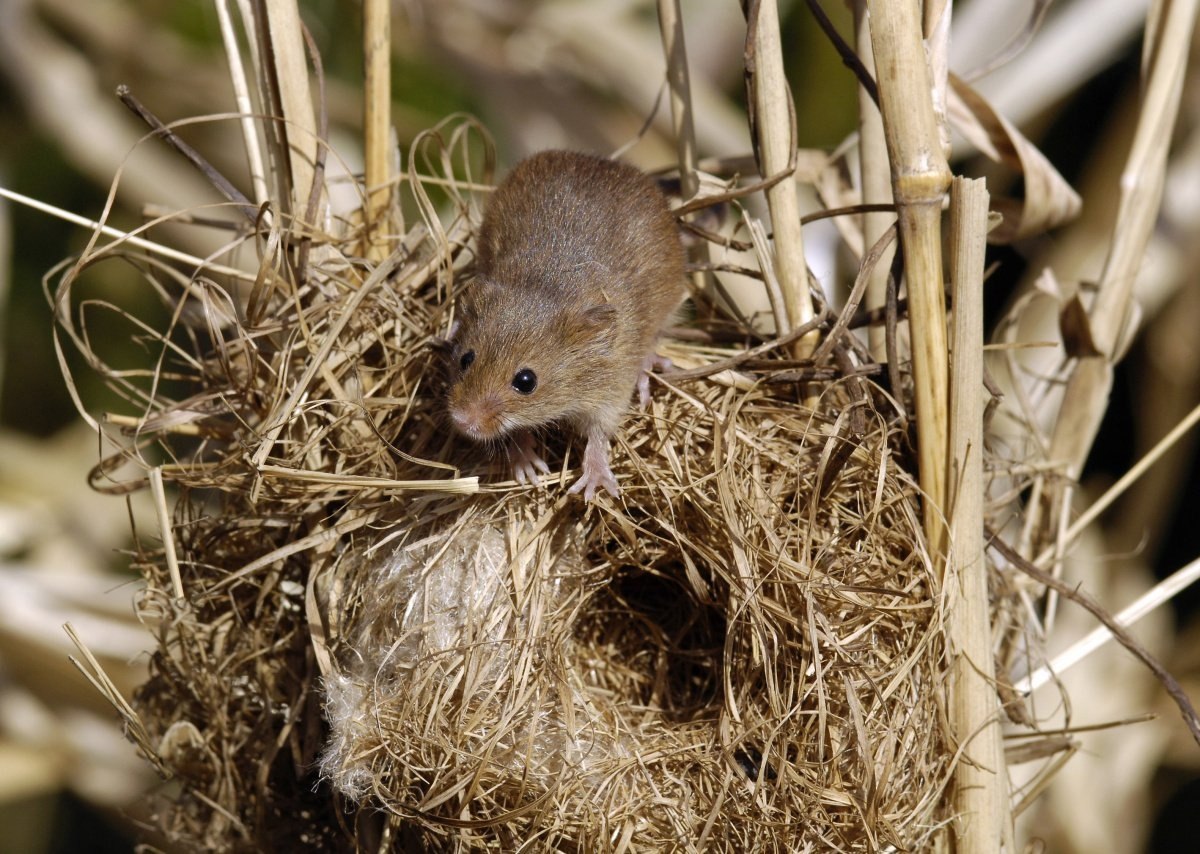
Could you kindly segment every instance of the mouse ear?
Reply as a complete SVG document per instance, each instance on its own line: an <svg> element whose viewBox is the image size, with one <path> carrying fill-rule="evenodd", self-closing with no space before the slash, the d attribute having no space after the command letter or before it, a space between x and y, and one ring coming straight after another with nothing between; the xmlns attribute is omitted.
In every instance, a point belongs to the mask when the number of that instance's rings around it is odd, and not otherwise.
<svg viewBox="0 0 1200 854"><path fill-rule="evenodd" d="M583 320L586 325L597 330L607 329L616 326L617 311L611 303L601 303L590 307L583 312Z"/></svg>
<svg viewBox="0 0 1200 854"><path fill-rule="evenodd" d="M487 280L482 278L477 278L470 282L462 293L457 305L458 313L463 319L472 324L477 320L480 314L479 306L490 302L490 293L494 290L495 286Z"/></svg>
<svg viewBox="0 0 1200 854"><path fill-rule="evenodd" d="M472 300L468 296L458 299L455 309L455 317L447 337L447 341L457 341L459 333L464 325L473 326L478 314Z"/></svg>

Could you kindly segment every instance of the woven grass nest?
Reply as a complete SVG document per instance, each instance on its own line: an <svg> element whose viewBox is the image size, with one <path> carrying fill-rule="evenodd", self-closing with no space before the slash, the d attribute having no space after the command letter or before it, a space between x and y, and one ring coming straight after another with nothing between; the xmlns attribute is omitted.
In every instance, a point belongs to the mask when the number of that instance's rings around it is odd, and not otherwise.
<svg viewBox="0 0 1200 854"><path fill-rule="evenodd" d="M448 192L450 220L428 216L405 231L401 250L375 265L355 257L361 233L346 225L315 241L292 290L255 285L248 314L232 310L238 296L205 277L161 290L172 308L169 328L150 332L154 381L142 395L124 373L95 359L93 365L150 414L124 423L123 447L96 469L94 484L117 491L146 485L140 478L112 485L120 461L162 453L156 471L180 490L164 545L143 538L136 561L146 580L138 611L159 637L149 680L126 713L130 731L150 759L178 782L159 802L159 829L172 844L205 850L475 850L911 850L923 848L951 814L943 796L953 762L939 699L946 669L938 587L923 542L906 421L872 378L879 370L833 312L825 308L812 324L832 333L813 362L791 360L786 349L719 315L688 324L690 343L668 336L661 349L683 372L656 380L650 407L627 417L612 453L623 496L589 505L565 491L581 447L551 431L547 458L558 472L532 488L512 484L503 461L446 429L438 348L471 271L471 238L482 198L470 165L491 159L468 151L469 123L451 123L421 141L412 161L437 165L403 184L429 213L428 187ZM88 337L65 308L84 303L77 274L105 256L97 254L65 272L56 284L62 334L90 354ZM297 238L279 229L280 247Z"/></svg>

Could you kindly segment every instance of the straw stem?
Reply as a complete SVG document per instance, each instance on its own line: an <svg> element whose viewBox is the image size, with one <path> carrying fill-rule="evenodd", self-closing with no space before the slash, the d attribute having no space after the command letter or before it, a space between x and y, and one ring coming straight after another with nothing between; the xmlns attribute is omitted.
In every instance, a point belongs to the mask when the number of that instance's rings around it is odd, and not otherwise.
<svg viewBox="0 0 1200 854"><path fill-rule="evenodd" d="M1112 365L1118 360L1128 335L1134 284L1145 261L1145 251L1156 222L1162 198L1169 147L1177 117L1197 9L1197 0L1156 4L1149 11L1144 64L1147 83L1133 143L1121 180L1121 196L1111 246L1099 281L1096 299L1087 317L1096 354L1082 357L1070 377L1050 446L1050 460L1063 462L1069 481L1078 478L1105 413L1112 384Z"/></svg>
<svg viewBox="0 0 1200 854"><path fill-rule="evenodd" d="M239 115L239 122L246 151L247 163L253 189L253 197L256 204L261 206L269 197L262 149L260 143L257 124L254 117L255 110L250 91L249 79L243 62L228 5L228 0L217 0L215 4L220 30L229 68L230 79ZM271 222L268 214L266 225Z"/></svg>
<svg viewBox="0 0 1200 854"><path fill-rule="evenodd" d="M694 118L690 87L690 80L681 13L678 0L658 0L658 10L660 29L667 66L667 76L670 93L670 100L680 168L681 193L685 200L693 198L699 189Z"/></svg>
<svg viewBox="0 0 1200 854"><path fill-rule="evenodd" d="M694 110L681 11L678 0L658 0L659 25L667 67L667 78L671 96L671 106L680 173L680 192L685 203L695 198L699 190L698 161L694 121ZM692 279L698 291L707 292L710 288L709 275L704 271L709 265L710 258L707 241L699 241L689 249L690 260L697 269Z"/></svg>
<svg viewBox="0 0 1200 854"><path fill-rule="evenodd" d="M951 178L941 146L931 98L930 77L923 48L919 2L871 0L868 5L881 108L892 174L892 189L897 206L909 301L920 483L924 495L923 520L930 553L938 556L944 544L942 513L945 496L947 440L947 353L940 235L941 205Z"/></svg>
<svg viewBox="0 0 1200 854"><path fill-rule="evenodd" d="M859 124L859 161L863 203L868 205L892 203L891 179L881 114L871 94L861 84L858 88ZM869 274L864 307L882 316L886 303L888 278L895 249L890 246ZM854 11L858 53L865 69L871 74L875 73L874 55L871 45L866 0L856 0ZM896 220L893 212L869 211L863 215L863 247L871 247ZM887 359L886 330L884 323L875 323L868 328L868 343L873 358L882 363Z"/></svg>
<svg viewBox="0 0 1200 854"><path fill-rule="evenodd" d="M783 293L785 316L776 318L778 330L782 335L813 318L813 308L807 276L797 187L792 177L795 167L794 107L784 73L778 10L776 0L762 0L750 5L749 20L751 45L746 65L752 78L752 96L760 166L764 177L786 174L787 178L774 184L766 193L774 237L775 267ZM795 350L798 357L804 358L815 346L818 337L814 334L798 340Z"/></svg>
<svg viewBox="0 0 1200 854"><path fill-rule="evenodd" d="M984 181L955 178L952 183L950 211L953 357L950 394L953 458L951 544L945 587L947 632L953 656L949 698L951 732L962 748L954 780L956 850L965 854L995 851L997 840L1007 838L1011 849L1012 832L996 689L984 540L983 405L983 278L987 228L988 196Z"/></svg>
<svg viewBox="0 0 1200 854"><path fill-rule="evenodd" d="M291 177L291 204L294 211L304 211L307 207L315 179L318 139L309 78L302 24L296 0L264 0L275 74L288 146L288 155Z"/></svg>
<svg viewBox="0 0 1200 854"><path fill-rule="evenodd" d="M364 138L365 182L367 195L364 256L376 263L386 258L392 248L388 235L391 231L391 176L390 172L391 134L391 72L390 3L386 0L364 0L363 11L364 71Z"/></svg>

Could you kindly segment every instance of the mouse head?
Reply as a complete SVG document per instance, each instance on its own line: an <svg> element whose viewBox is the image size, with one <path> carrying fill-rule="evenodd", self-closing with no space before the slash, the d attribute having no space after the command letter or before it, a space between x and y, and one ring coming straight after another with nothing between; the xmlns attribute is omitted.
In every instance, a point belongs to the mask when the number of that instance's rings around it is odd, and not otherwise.
<svg viewBox="0 0 1200 854"><path fill-rule="evenodd" d="M558 421L575 419L592 409L596 400L611 399L611 370L605 370L616 320L615 308L606 303L571 310L539 303L526 292L522 299L478 281L461 310L460 320L450 342L448 413L457 431L477 441L491 442L517 430L533 429Z"/></svg>

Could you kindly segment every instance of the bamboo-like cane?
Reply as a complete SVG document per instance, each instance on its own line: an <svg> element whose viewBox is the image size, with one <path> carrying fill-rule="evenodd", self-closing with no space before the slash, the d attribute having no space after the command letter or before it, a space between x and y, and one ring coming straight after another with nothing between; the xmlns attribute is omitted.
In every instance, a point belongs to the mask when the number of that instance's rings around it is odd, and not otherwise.
<svg viewBox="0 0 1200 854"><path fill-rule="evenodd" d="M779 333L783 335L812 318L813 310L805 259L797 188L793 177L795 148L793 107L784 72L778 10L776 0L761 0L749 6L756 11L751 16L753 56L753 97L761 167L765 177L786 173L788 177L775 184L766 193L773 231L777 273L783 292L786 317L776 319ZM796 355L802 358L812 352L818 337L812 334L799 340L795 348Z"/></svg>
<svg viewBox="0 0 1200 854"><path fill-rule="evenodd" d="M276 74L278 79L281 107L286 124L292 185L291 209L299 214L307 208L315 177L318 137L308 72L307 55L297 3L293 0L264 0Z"/></svg>
<svg viewBox="0 0 1200 854"><path fill-rule="evenodd" d="M955 178L952 184L950 214L952 244L950 258L953 299L950 433L953 445L951 545L945 585L947 635L953 657L949 695L950 725L961 752L954 779L956 851L962 854L982 854L998 850L998 840L1007 839L1006 850L1013 851L1010 806L999 719L992 643L984 537L983 431L983 279L989 197L983 180Z"/></svg>
<svg viewBox="0 0 1200 854"><path fill-rule="evenodd" d="M390 0L363 0L364 81L364 165L367 200L364 221L364 256L376 263L389 255L392 248L386 235L391 231L391 183L390 164L391 144L391 69Z"/></svg>
<svg viewBox="0 0 1200 854"><path fill-rule="evenodd" d="M950 182L950 172L942 151L931 99L930 77L922 44L920 4L915 0L869 0L871 39L876 64L880 103L892 174L893 195L896 200L908 293L917 424L920 486L924 494L923 521L930 552L939 555L943 544L947 442L947 355L940 230L941 206Z"/></svg>
<svg viewBox="0 0 1200 854"><path fill-rule="evenodd" d="M863 204L890 204L892 200L890 173L881 115L874 101L864 87L858 86L859 116L859 156ZM868 310L882 312L886 304L888 278L895 249L889 248L870 272L865 298L865 306ZM866 0L855 0L855 24L858 53L865 69L874 76L875 71L874 56L871 46ZM889 212L874 211L863 214L863 247L872 246L895 221L895 215ZM872 356L880 363L886 361L886 330L884 324L878 323L868 328L868 342Z"/></svg>

